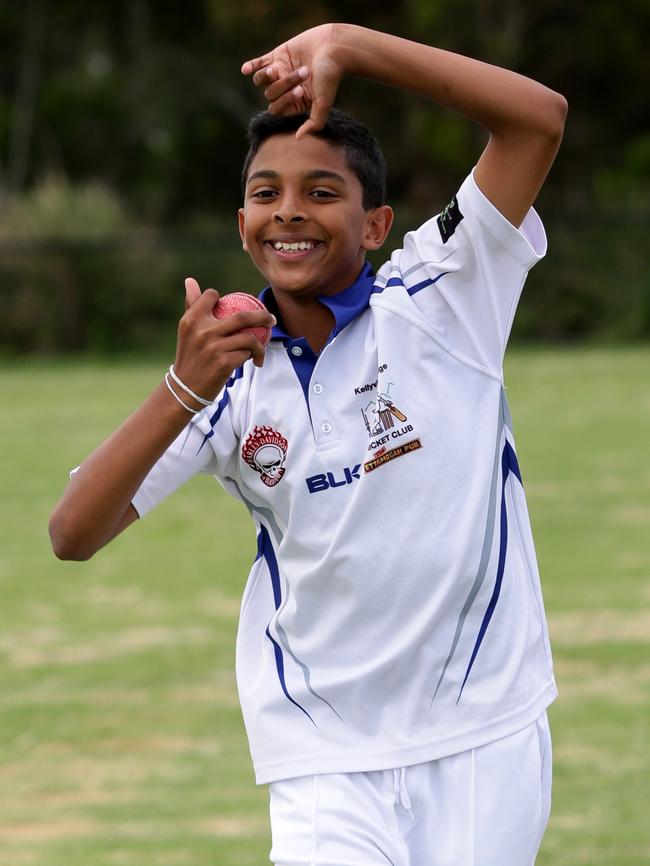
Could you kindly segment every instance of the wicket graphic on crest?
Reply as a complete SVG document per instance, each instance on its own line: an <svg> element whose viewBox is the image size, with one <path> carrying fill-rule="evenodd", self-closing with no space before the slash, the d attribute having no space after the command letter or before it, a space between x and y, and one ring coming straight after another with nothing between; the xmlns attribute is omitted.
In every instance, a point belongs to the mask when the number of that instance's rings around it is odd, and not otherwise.
<svg viewBox="0 0 650 866"><path fill-rule="evenodd" d="M370 437L376 436L395 427L395 418L400 422L407 421L407 416L398 409L393 402L389 394L392 383L389 384L386 392L378 393L376 401L371 401L365 408L361 410L365 426Z"/></svg>

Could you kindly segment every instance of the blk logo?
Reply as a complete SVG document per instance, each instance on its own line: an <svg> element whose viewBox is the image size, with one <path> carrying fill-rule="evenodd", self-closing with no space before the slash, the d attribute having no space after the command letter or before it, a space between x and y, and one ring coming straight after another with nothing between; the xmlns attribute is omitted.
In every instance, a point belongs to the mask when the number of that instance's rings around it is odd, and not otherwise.
<svg viewBox="0 0 650 866"><path fill-rule="evenodd" d="M330 489L344 487L351 484L360 478L359 470L361 469L361 464L358 464L352 468L346 467L341 470L343 476L338 480L333 472L314 475L305 479L310 494L319 492Z"/></svg>

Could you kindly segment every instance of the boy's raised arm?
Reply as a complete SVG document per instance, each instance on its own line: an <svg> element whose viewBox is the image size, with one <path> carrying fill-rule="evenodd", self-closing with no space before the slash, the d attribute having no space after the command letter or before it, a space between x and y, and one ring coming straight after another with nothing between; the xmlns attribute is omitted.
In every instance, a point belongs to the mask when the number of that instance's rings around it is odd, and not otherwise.
<svg viewBox="0 0 650 866"><path fill-rule="evenodd" d="M478 162L475 174L476 182L487 197L509 221L518 227L535 199L553 162L561 140L567 109L565 98L541 84L511 71L460 55L354 25L328 24L305 31L267 54L242 64L242 73L253 76L254 83L263 88L271 112L281 114L309 110L310 118L298 132L299 136L322 127L332 106L341 80L350 75L368 78L421 95L485 127L489 133L489 141Z"/></svg>

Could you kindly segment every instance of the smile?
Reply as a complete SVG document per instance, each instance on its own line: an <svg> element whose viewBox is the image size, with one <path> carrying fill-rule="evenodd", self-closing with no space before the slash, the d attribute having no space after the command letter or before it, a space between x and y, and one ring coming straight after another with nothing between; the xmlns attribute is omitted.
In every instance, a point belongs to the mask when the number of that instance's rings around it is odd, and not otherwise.
<svg viewBox="0 0 650 866"><path fill-rule="evenodd" d="M320 242L311 241L287 242L283 241L268 241L276 250L287 252L305 251L306 250L312 249Z"/></svg>
<svg viewBox="0 0 650 866"><path fill-rule="evenodd" d="M308 240L292 241L287 241L277 240L264 242L283 258L287 258L302 257L318 247L323 245L321 241Z"/></svg>

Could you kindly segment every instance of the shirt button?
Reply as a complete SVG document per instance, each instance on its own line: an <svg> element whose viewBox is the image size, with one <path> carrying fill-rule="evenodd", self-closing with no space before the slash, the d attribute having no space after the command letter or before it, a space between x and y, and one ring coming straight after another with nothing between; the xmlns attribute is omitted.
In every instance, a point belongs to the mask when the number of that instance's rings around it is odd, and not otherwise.
<svg viewBox="0 0 650 866"><path fill-rule="evenodd" d="M322 393L324 389L322 384L318 383L315 383L313 387L313 392L316 394L320 394Z"/></svg>
<svg viewBox="0 0 650 866"><path fill-rule="evenodd" d="M332 429L332 425L328 422L323 422L321 425L321 430L324 434L328 434L331 433Z"/></svg>
<svg viewBox="0 0 650 866"><path fill-rule="evenodd" d="M293 356L298 357L302 356L302 350L299 346L295 346L291 348L291 352Z"/></svg>

